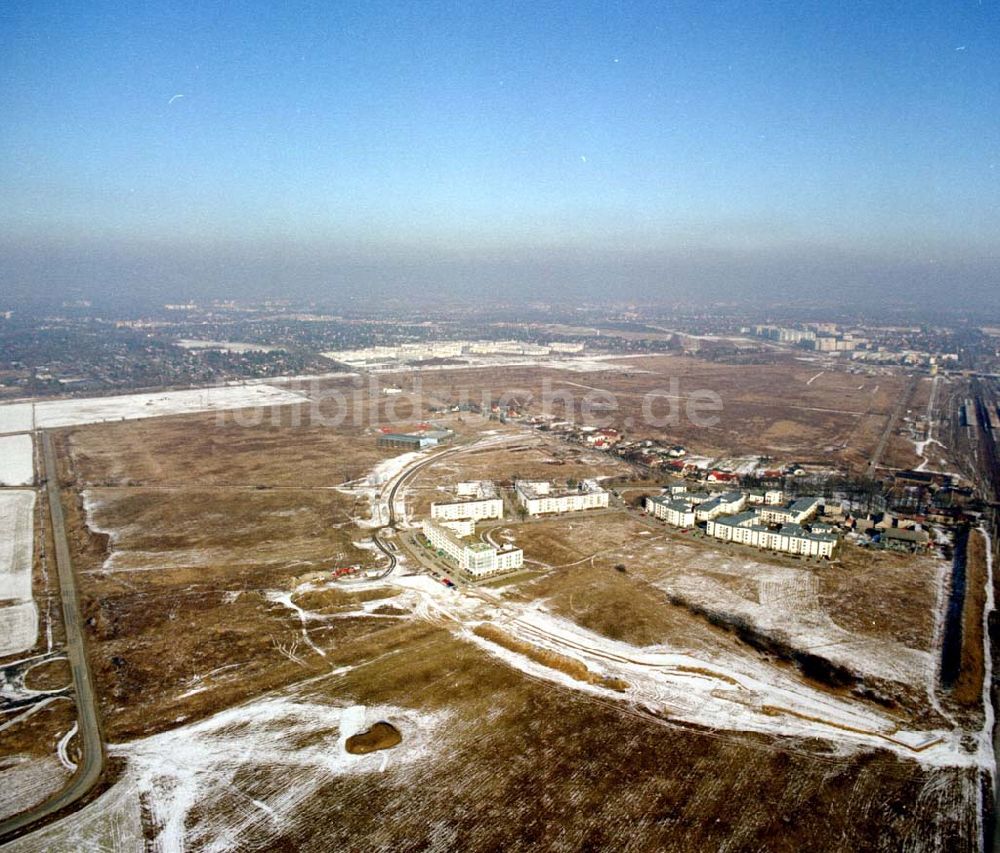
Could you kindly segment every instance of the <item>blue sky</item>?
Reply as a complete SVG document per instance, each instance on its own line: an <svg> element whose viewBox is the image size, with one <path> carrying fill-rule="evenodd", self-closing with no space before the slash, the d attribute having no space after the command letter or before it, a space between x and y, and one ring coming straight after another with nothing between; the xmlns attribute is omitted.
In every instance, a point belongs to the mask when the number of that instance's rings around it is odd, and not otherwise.
<svg viewBox="0 0 1000 853"><path fill-rule="evenodd" d="M406 282L407 259L447 278L449 262L474 277L477 263L559 267L551 282L572 282L584 255L633 262L640 276L655 276L656 258L681 259L689 277L705 264L763 258L778 279L786 257L788 287L802 287L802 263L839 258L860 270L930 264L956 278L973 263L981 276L1000 255L1000 13L994 0L941 2L357 3L7 2L0 11L0 193L0 240L20 261L0 270L23 284L34 267L49 281L68 282L68 270L46 269L45 246L53 264L69 264L74 255L127 258L150 284L171 257L212 259L204 274L243 250L244 275L252 284L254 252L267 254L272 281L283 258L345 283L347 270L393 258L381 280Z"/></svg>

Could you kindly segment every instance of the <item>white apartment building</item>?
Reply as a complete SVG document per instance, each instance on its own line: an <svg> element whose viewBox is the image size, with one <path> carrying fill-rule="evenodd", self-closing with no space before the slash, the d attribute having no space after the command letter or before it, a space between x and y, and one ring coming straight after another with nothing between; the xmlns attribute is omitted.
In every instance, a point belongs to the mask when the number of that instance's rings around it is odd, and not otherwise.
<svg viewBox="0 0 1000 853"><path fill-rule="evenodd" d="M746 497L743 493L736 491L718 495L698 504L695 509L695 517L697 521L708 521L724 515L730 515L743 509L746 503Z"/></svg>
<svg viewBox="0 0 1000 853"><path fill-rule="evenodd" d="M759 509L760 518L763 523L786 524L801 524L816 514L822 503L822 499L815 497L802 497L787 505L775 506L764 506Z"/></svg>
<svg viewBox="0 0 1000 853"><path fill-rule="evenodd" d="M784 523L777 531L761 523L761 510L753 510L709 521L706 530L707 534L721 540L746 544L758 548L808 556L831 557L838 540L835 535L809 531L796 523Z"/></svg>
<svg viewBox="0 0 1000 853"><path fill-rule="evenodd" d="M748 502L752 505L761 505L776 506L784 503L784 491L776 488L771 490L751 490L748 495Z"/></svg>
<svg viewBox="0 0 1000 853"><path fill-rule="evenodd" d="M466 538L474 535L475 531L476 523L473 519L459 519L457 520L442 520L438 521L439 525L450 530L461 538Z"/></svg>
<svg viewBox="0 0 1000 853"><path fill-rule="evenodd" d="M497 497L497 492L495 484L491 481L485 480L476 480L474 481L464 481L457 483L454 490L457 497L464 499L482 499Z"/></svg>
<svg viewBox="0 0 1000 853"><path fill-rule="evenodd" d="M422 531L433 547L442 552L463 570L478 578L518 568L523 565L523 550L512 547L506 547L500 550L484 542L467 542L460 538L450 529L429 519L422 521Z"/></svg>
<svg viewBox="0 0 1000 853"><path fill-rule="evenodd" d="M518 481L515 490L519 501L529 515L560 513L608 507L608 493L599 487L595 481L586 480L576 489L555 490L552 483L541 481Z"/></svg>
<svg viewBox="0 0 1000 853"><path fill-rule="evenodd" d="M662 520L671 525L679 527L690 527L694 525L696 520L693 505L686 501L665 496L651 496L646 498L646 509L655 517Z"/></svg>
<svg viewBox="0 0 1000 853"><path fill-rule="evenodd" d="M456 496L462 500L431 503L431 519L449 521L468 519L475 521L487 519L499 519L503 517L503 501L498 495L495 485L489 481L460 482L456 488Z"/></svg>

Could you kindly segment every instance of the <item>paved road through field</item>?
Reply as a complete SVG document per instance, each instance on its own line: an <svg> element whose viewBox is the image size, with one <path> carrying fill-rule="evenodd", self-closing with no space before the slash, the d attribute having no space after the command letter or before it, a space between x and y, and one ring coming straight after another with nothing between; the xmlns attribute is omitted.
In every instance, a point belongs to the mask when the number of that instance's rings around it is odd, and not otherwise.
<svg viewBox="0 0 1000 853"><path fill-rule="evenodd" d="M83 634L75 577L65 530L55 453L49 433L40 432L46 480L67 645L67 653L71 668L77 706L81 757L79 765L69 784L50 799L34 808L0 823L0 842L72 804L89 792L98 781L103 770L105 757L100 720Z"/></svg>

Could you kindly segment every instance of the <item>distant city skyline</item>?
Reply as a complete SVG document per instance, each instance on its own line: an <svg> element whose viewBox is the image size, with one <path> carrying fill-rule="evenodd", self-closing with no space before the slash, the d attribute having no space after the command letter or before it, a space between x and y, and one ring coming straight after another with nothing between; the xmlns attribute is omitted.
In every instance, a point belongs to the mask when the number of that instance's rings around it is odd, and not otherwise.
<svg viewBox="0 0 1000 853"><path fill-rule="evenodd" d="M995 1L955 3L523 3L241 3L220 9L192 4L12 3L0 10L3 128L0 132L0 289L25 296L47 289L100 295L128 290L196 297L385 295L401 289L471 298L572 297L755 299L785 289L792 299L835 288L852 303L904 296L1000 309L1000 11Z"/></svg>

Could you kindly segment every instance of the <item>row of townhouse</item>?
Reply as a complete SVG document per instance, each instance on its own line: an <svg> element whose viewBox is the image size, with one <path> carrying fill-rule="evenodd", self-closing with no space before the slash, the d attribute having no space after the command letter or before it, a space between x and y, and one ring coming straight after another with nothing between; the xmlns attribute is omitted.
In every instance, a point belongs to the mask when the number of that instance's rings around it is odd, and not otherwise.
<svg viewBox="0 0 1000 853"><path fill-rule="evenodd" d="M425 519L422 523L422 532L434 548L448 557L461 569L477 578L512 570L523 566L523 550L513 547L497 548L484 542L469 542L460 537L454 530L430 519Z"/></svg>
<svg viewBox="0 0 1000 853"><path fill-rule="evenodd" d="M698 505L695 509L695 516L697 521L709 521L723 515L728 515L741 511L746 504L746 496L738 491L722 493Z"/></svg>
<svg viewBox="0 0 1000 853"><path fill-rule="evenodd" d="M746 544L758 548L808 556L831 557L839 539L830 533L805 529L801 524L790 522L782 524L776 529L763 522L761 509L755 509L709 521L706 530L708 535L721 540Z"/></svg>

